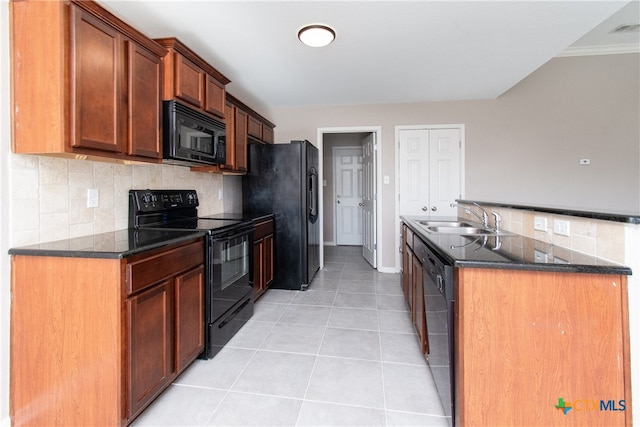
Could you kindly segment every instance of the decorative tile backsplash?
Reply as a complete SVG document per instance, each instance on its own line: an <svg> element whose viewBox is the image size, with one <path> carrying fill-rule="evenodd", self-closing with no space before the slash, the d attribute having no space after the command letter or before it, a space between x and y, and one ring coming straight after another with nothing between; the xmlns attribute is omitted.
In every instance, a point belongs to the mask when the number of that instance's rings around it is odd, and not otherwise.
<svg viewBox="0 0 640 427"><path fill-rule="evenodd" d="M119 164L41 156L11 154L11 199L12 246L18 246L106 232L128 228L128 190L133 189L196 189L200 200L199 213L207 215L235 210L241 205L241 178L208 173L193 172L187 167L168 165L142 164ZM98 207L92 208L87 207L87 189L97 189L99 197Z"/></svg>
<svg viewBox="0 0 640 427"><path fill-rule="evenodd" d="M506 208L499 208L491 206L486 208L487 212L496 212L502 217L500 227L506 230L561 247L621 264L626 264L625 243L628 228L634 226L623 223L570 216ZM560 220L569 221L570 237L554 233L553 228L553 220ZM545 231L534 230L534 217L541 217L546 219L547 226ZM459 207L459 216L478 222L475 217L464 212L464 208ZM495 228L495 218L490 213L489 218L489 224ZM470 207L475 212L480 213L478 207Z"/></svg>

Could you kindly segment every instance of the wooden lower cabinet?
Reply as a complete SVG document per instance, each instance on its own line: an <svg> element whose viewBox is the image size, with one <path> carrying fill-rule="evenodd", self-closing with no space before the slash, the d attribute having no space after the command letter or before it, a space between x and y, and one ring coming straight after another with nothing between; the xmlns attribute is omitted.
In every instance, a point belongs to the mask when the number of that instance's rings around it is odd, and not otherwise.
<svg viewBox="0 0 640 427"><path fill-rule="evenodd" d="M401 282L404 295L410 311L410 316L422 353L426 353L428 346L426 315L424 303L424 276L423 265L419 257L414 252L415 245L422 245L422 242L414 242L414 233L404 224L402 229L403 251L402 257L403 261L403 266Z"/></svg>
<svg viewBox="0 0 640 427"><path fill-rule="evenodd" d="M204 348L204 242L200 239L140 254L124 259L82 258L14 255L12 259L12 280L10 386L10 409L13 425L127 425L193 361Z"/></svg>
<svg viewBox="0 0 640 427"><path fill-rule="evenodd" d="M136 414L169 384L174 370L173 363L173 352L171 346L173 340L172 321L172 307L174 303L173 287L171 281L166 281L127 300L128 341L128 348L129 376L128 381L130 385L129 404L129 413Z"/></svg>
<svg viewBox="0 0 640 427"><path fill-rule="evenodd" d="M269 287L272 283L274 278L274 219L258 222L255 226L254 232L253 273L253 294L254 300L260 297Z"/></svg>
<svg viewBox="0 0 640 427"><path fill-rule="evenodd" d="M455 333L456 424L467 426L512 425L631 426L631 399L627 283L626 276L556 272L461 268L456 270ZM561 401L570 409L564 414Z"/></svg>

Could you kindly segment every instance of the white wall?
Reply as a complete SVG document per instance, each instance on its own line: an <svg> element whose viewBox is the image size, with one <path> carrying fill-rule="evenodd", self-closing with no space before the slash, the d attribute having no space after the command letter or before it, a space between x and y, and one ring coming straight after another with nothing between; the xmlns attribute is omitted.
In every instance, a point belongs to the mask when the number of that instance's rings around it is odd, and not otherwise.
<svg viewBox="0 0 640 427"><path fill-rule="evenodd" d="M360 126L381 126L382 175L391 176L390 183L382 186L382 267L391 268L395 267L394 227L396 168L394 130L395 125L465 124L466 164L465 198L528 205L572 207L598 211L626 211L640 214L640 84L640 56L636 54L557 58L550 61L502 96L496 100L377 105L279 108L272 109L271 116L276 124L275 137L278 142L305 138L315 143L318 128ZM578 166L579 158L591 158L591 166Z"/></svg>

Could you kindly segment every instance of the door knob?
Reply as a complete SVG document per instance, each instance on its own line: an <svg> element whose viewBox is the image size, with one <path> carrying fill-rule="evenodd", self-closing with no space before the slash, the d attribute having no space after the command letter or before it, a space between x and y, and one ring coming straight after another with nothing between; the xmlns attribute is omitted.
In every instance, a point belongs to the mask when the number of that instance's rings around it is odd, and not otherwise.
<svg viewBox="0 0 640 427"><path fill-rule="evenodd" d="M423 206L422 209L422 211L426 211L425 212L429 209L425 206Z"/></svg>
<svg viewBox="0 0 640 427"><path fill-rule="evenodd" d="M430 209L435 212L436 210L437 212L437 207L435 206L434 206Z"/></svg>

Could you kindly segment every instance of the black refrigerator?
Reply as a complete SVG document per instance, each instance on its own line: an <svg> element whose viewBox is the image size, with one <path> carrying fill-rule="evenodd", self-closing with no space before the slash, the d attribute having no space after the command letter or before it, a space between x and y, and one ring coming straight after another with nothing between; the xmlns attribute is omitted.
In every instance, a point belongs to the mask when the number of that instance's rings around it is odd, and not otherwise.
<svg viewBox="0 0 640 427"><path fill-rule="evenodd" d="M274 281L271 288L297 290L306 290L319 268L320 263L319 252L320 237L318 203L318 149L308 141L292 141L287 144L250 144L248 148L248 172L242 179L243 209L244 213L275 213Z"/></svg>

